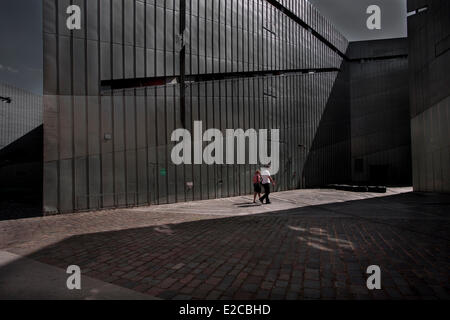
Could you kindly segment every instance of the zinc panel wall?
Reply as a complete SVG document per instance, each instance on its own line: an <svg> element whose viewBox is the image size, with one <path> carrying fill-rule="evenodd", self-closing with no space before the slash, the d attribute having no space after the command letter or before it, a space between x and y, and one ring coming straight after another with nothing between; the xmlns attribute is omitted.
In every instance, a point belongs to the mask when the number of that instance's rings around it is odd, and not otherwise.
<svg viewBox="0 0 450 320"><path fill-rule="evenodd" d="M280 129L281 151L278 191L305 186L310 174L324 178L317 163L310 167L305 166L331 92L335 74L297 74L247 77L186 83L183 99L179 84L105 91L100 86L101 81L180 76L180 1L101 0L93 1L44 0L44 62L45 120L44 209L47 214L104 208L168 203L249 194L251 190L251 177L257 165L172 165L170 153L174 143L170 141L172 131L183 126L192 132L194 120L202 121L204 130L215 127L225 133L226 129ZM218 73L288 70L329 67L339 67L342 59L296 22L264 0L186 0L186 30L183 37L186 47L186 63L184 72L187 76ZM321 33L325 33L323 22L305 1L283 2L302 15ZM66 7L73 3L80 6L83 14L81 30L69 31L66 27ZM181 98L185 109L181 110Z"/></svg>
<svg viewBox="0 0 450 320"><path fill-rule="evenodd" d="M315 37L308 35L308 40L313 42L314 47L308 46L311 59L306 61L302 59L292 59L291 56L300 56L300 51L304 46L301 38L297 37L290 30L295 27L298 32L303 32L304 28L300 26L265 0L253 0L239 1L235 0L219 1L197 0L199 1L187 1L187 14L186 18L188 27L186 32L187 56L186 74L205 74L217 72L243 72L267 70L286 70L324 67L326 65L315 57L314 50L318 50L319 42ZM317 12L311 5L307 4L309 21L313 27L319 25L319 16ZM327 63L326 67L339 67L340 59L334 59ZM326 51L333 56L337 56L336 53L320 44L321 50ZM338 46L340 50L345 52L346 44ZM324 29L320 29L321 33L325 34ZM322 24L326 20L320 20Z"/></svg>
<svg viewBox="0 0 450 320"><path fill-rule="evenodd" d="M0 102L0 150L26 134L37 127L42 124L43 114L43 106L42 97L20 89L4 84L0 84L0 96L11 99L11 103Z"/></svg>
<svg viewBox="0 0 450 320"><path fill-rule="evenodd" d="M444 0L435 0L427 1L417 0L413 1L408 0L408 12L427 6L427 10L408 17L409 63L411 114L413 185L415 191L444 192L450 192L449 154L448 131L448 104L450 92L448 84L450 80L450 52L449 48L450 26L448 15L450 11L449 2Z"/></svg>
<svg viewBox="0 0 450 320"><path fill-rule="evenodd" d="M375 184L380 179L379 183L394 185L409 185L411 181L411 135L409 111L408 58L403 57L394 59L359 62L350 62L350 71L352 158L352 180L358 183ZM397 55L407 53L407 39L391 39L385 40L351 43L349 47L349 57L356 58ZM375 166L384 166L385 178L381 172L372 172ZM357 160L362 162L362 168L355 169L355 164Z"/></svg>
<svg viewBox="0 0 450 320"><path fill-rule="evenodd" d="M450 94L450 90L446 84L450 82L449 46L450 26L448 15L450 11L450 5L448 1L434 0L426 3L420 2L414 3L415 7L408 3L412 11L428 4L428 10L408 17L408 25L410 60L411 95L412 99L411 110L411 116L414 117L444 99Z"/></svg>

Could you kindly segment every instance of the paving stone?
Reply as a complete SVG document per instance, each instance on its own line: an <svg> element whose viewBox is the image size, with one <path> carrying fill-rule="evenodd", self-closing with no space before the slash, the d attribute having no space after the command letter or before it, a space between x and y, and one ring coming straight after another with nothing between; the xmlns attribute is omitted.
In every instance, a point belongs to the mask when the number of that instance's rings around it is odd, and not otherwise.
<svg viewBox="0 0 450 320"><path fill-rule="evenodd" d="M297 292L288 292L286 296L286 300L297 300L299 295Z"/></svg>
<svg viewBox="0 0 450 320"><path fill-rule="evenodd" d="M320 289L320 281L306 280L304 282L304 286L305 288Z"/></svg>
<svg viewBox="0 0 450 320"><path fill-rule="evenodd" d="M433 286L431 287L435 293L436 297L443 300L450 300L450 291L445 288L437 286Z"/></svg>
<svg viewBox="0 0 450 320"><path fill-rule="evenodd" d="M265 300L269 299L270 295L270 291L268 290L259 290L256 295L255 298L255 299L260 300Z"/></svg>
<svg viewBox="0 0 450 320"><path fill-rule="evenodd" d="M192 297L188 295L184 295L180 294L182 295L177 295L173 297L173 300L192 300Z"/></svg>
<svg viewBox="0 0 450 320"><path fill-rule="evenodd" d="M210 292L206 298L206 299L211 300L218 300L221 295L222 295L222 291L214 290Z"/></svg>
<svg viewBox="0 0 450 320"><path fill-rule="evenodd" d="M288 281L279 280L275 282L275 287L286 288L288 285Z"/></svg>
<svg viewBox="0 0 450 320"><path fill-rule="evenodd" d="M280 296L284 296L286 292L286 288L276 287L272 289L271 294L273 295Z"/></svg>
<svg viewBox="0 0 450 320"><path fill-rule="evenodd" d="M334 288L330 288L326 287L327 288L321 288L321 297L324 298L334 298L336 297L336 293Z"/></svg>
<svg viewBox="0 0 450 320"><path fill-rule="evenodd" d="M258 290L260 285L247 283L242 285L241 289L247 292L256 293Z"/></svg>
<svg viewBox="0 0 450 320"><path fill-rule="evenodd" d="M450 203L450 195L425 195L410 193L410 189L389 189L385 195L366 193L362 194L322 189L318 190L303 190L275 193L270 213L265 206L241 208L235 204L252 200L246 197L129 209L108 210L50 217L0 221L0 248L48 264L64 268L73 264L79 265L83 273L103 281L165 299L256 299L449 299L448 281L450 268L448 239L449 229L448 217L443 214L433 214L434 210L446 210L440 203ZM374 263L382 268L382 290L369 291L366 287L366 267ZM170 235L163 233L162 229L171 231ZM425 203L433 203L433 210Z"/></svg>
<svg viewBox="0 0 450 320"><path fill-rule="evenodd" d="M304 293L304 298L307 299L320 299L320 290L317 289L305 288Z"/></svg>

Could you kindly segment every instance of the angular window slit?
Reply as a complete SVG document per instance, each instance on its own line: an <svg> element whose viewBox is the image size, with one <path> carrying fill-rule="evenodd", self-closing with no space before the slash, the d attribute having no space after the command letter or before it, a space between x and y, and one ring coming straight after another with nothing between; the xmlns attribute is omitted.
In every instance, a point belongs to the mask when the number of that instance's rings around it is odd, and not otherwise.
<svg viewBox="0 0 450 320"><path fill-rule="evenodd" d="M264 77L277 76L291 74L312 74L319 73L338 72L341 70L337 68L317 68L313 69L310 68L306 69L298 69L276 70L244 72L218 73L193 75L184 75L184 84L199 82L216 81L233 79L257 77ZM159 77L141 78L106 80L101 81L101 90L103 95L113 90L128 89L148 87L176 84L180 84L181 76L175 77Z"/></svg>

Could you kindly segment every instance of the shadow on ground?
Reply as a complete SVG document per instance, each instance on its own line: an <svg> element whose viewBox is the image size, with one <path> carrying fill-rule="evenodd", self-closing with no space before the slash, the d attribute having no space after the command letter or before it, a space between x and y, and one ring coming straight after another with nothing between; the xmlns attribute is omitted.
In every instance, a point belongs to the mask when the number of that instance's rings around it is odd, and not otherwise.
<svg viewBox="0 0 450 320"><path fill-rule="evenodd" d="M392 196L298 208L279 212L201 221L74 236L31 254L28 258L65 269L70 265L79 265L84 275L163 299L418 299L449 299L450 254L449 245L449 196L408 193ZM366 285L366 268L371 265L379 265L382 271L382 290L369 291Z"/></svg>

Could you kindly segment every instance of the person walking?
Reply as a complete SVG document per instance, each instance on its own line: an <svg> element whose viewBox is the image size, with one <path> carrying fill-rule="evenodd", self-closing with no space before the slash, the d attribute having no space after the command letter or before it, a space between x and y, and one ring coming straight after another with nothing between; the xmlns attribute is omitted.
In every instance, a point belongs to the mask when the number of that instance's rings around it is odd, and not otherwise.
<svg viewBox="0 0 450 320"><path fill-rule="evenodd" d="M264 196L259 198L260 202L263 203L265 199L267 205L271 203L269 197L270 193L271 185L275 186L275 182L272 178L270 174L270 172L268 168L263 168L261 172L262 181L262 185L264 189Z"/></svg>
<svg viewBox="0 0 450 320"><path fill-rule="evenodd" d="M253 177L254 195L254 199L253 203L256 203L256 197L258 194L258 199L261 198L261 182L262 180L261 173L258 169L255 173L255 174Z"/></svg>

